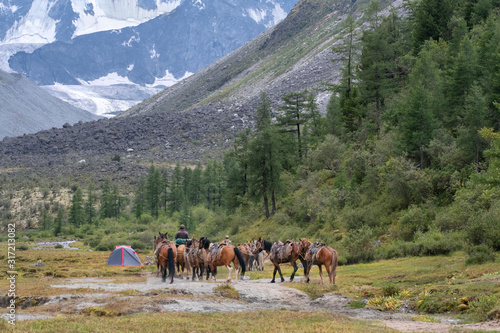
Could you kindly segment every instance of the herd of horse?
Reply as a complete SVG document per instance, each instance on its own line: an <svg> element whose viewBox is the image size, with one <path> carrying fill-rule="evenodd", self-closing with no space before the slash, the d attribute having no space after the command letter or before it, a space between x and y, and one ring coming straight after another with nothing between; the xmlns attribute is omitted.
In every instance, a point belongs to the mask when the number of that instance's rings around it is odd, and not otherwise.
<svg viewBox="0 0 500 333"><path fill-rule="evenodd" d="M212 243L208 238L192 239L187 240L185 244L176 245L174 241L168 240L167 233L159 232L159 236L154 236L154 245L157 262L157 276L161 273L162 281L165 282L167 278L167 269L170 282L172 284L176 270L181 278L184 278L184 272L192 272L192 280L202 279L205 272L207 281L211 276L214 281L218 266L226 266L229 272L227 280L231 280L233 265L236 273L235 279L239 279L240 271L242 278L247 270L264 270L264 253L274 265L273 277L271 283L275 282L276 273L279 272L281 283L285 280L281 271L280 264L289 263L293 266L293 272L290 278L292 282L298 269L297 260L301 262L304 269L304 274L308 284L310 270L313 265L318 265L321 283L324 283L323 279L322 266L326 269L330 283L335 284L338 256L336 250L324 244L317 242L313 243L302 237L298 242L288 240L283 243L279 241L274 243L260 238L255 241L234 246L223 241L219 243Z"/></svg>

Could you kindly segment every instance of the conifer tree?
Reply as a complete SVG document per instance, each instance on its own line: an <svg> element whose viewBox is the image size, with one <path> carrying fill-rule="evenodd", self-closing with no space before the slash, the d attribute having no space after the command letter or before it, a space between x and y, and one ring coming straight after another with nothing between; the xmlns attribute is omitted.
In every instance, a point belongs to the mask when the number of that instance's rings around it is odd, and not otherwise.
<svg viewBox="0 0 500 333"><path fill-rule="evenodd" d="M308 103L307 99L308 95L307 91L301 91L303 92L298 92L286 94L283 98L284 105L280 108L283 112L283 115L277 117L278 124L281 126L283 132L291 132L296 136L297 148L299 158L302 159L304 150L303 139L301 132L303 126L311 116L306 112ZM262 103L260 107L265 106ZM270 110L269 112L269 120L270 118Z"/></svg>
<svg viewBox="0 0 500 333"><path fill-rule="evenodd" d="M280 186L281 156L278 134L271 123L270 108L270 101L266 94L261 94L261 104L257 107L256 126L256 131L255 136L250 143L249 170L249 181L250 193L254 198L263 199L264 208L266 219L276 211L276 193ZM271 200L271 212L269 208L269 200Z"/></svg>
<svg viewBox="0 0 500 333"><path fill-rule="evenodd" d="M146 192L147 202L150 214L154 217L158 219L160 207L161 184L160 179L160 173L153 165L149 168L148 172L146 184Z"/></svg>
<svg viewBox="0 0 500 333"><path fill-rule="evenodd" d="M195 206L199 205L201 200L201 194L202 188L201 190L202 185L201 183L202 167L200 162L199 161L197 165L195 168L192 173L191 178L190 189L191 187L191 194L189 199L192 205Z"/></svg>
<svg viewBox="0 0 500 333"><path fill-rule="evenodd" d="M87 191L87 197L84 204L85 216L85 223L87 224L91 224L98 223L96 219L97 215L95 207L96 201L96 196L94 192L93 184L89 184Z"/></svg>
<svg viewBox="0 0 500 333"><path fill-rule="evenodd" d="M69 222L76 226L82 226L85 220L83 202L83 196L82 191L79 187L74 193L72 198L69 216Z"/></svg>
<svg viewBox="0 0 500 333"><path fill-rule="evenodd" d="M175 167L173 172L172 179L170 183L170 190L169 201L170 211L174 212L178 212L181 210L185 195L184 190L182 175L182 171L179 161Z"/></svg>
<svg viewBox="0 0 500 333"><path fill-rule="evenodd" d="M102 189L101 194L101 199L100 214L101 218L111 218L115 216L115 199L114 201L111 185L109 179L105 179Z"/></svg>
<svg viewBox="0 0 500 333"><path fill-rule="evenodd" d="M161 206L166 214L167 209L168 195L169 194L168 190L169 186L168 173L166 169L161 170L160 183L160 208Z"/></svg>

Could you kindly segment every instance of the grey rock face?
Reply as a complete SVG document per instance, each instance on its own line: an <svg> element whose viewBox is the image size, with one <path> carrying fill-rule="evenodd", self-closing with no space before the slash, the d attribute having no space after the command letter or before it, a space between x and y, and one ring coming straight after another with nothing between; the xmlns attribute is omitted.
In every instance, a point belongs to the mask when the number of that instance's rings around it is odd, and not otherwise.
<svg viewBox="0 0 500 333"><path fill-rule="evenodd" d="M10 74L0 70L0 140L7 136L18 136L27 133L33 133L54 127L61 127L66 123L66 127L71 124L81 121L89 121L99 119L99 117L80 109L74 107L54 97L35 85L31 81L19 74Z"/></svg>

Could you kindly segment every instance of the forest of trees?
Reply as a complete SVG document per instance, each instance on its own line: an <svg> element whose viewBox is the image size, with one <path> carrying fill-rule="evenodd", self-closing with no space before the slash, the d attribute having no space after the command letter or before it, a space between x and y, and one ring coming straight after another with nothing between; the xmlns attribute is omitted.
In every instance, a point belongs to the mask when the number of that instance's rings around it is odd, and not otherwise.
<svg viewBox="0 0 500 333"><path fill-rule="evenodd" d="M172 169L161 169L152 165L135 190L126 195L107 181L99 192L90 185L84 189L75 189L70 207L52 216L44 215L40 227L58 235L62 232L85 235L93 246L111 242L111 226L126 225L145 244L160 226L172 231L182 222L192 234L217 238L229 232L237 242L263 236L273 240L303 237L324 241L338 248L343 263L410 255L431 255L466 249L472 263L491 260L493 251L500 251L500 95L500 0L420 0L405 3L403 12L396 10L383 17L379 1L371 1L361 22L350 16L343 23L343 37L332 50L344 63L342 79L337 85L325 85L324 89L333 92L325 116L319 113L315 100L316 91L301 91L284 95L279 105L274 105L264 92L255 113L255 129L239 135L222 161L212 161L192 167L177 165Z"/></svg>

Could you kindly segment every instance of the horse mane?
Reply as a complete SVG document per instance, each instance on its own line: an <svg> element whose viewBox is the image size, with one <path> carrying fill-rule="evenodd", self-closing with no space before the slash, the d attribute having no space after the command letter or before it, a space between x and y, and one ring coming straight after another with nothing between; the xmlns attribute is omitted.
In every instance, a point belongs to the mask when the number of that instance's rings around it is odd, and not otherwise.
<svg viewBox="0 0 500 333"><path fill-rule="evenodd" d="M203 237L200 240L200 244L202 244L204 249L207 250L208 250L211 243L208 239L209 238Z"/></svg>
<svg viewBox="0 0 500 333"><path fill-rule="evenodd" d="M264 244L264 250L269 251L270 251L273 244L272 242L265 240L263 240Z"/></svg>

